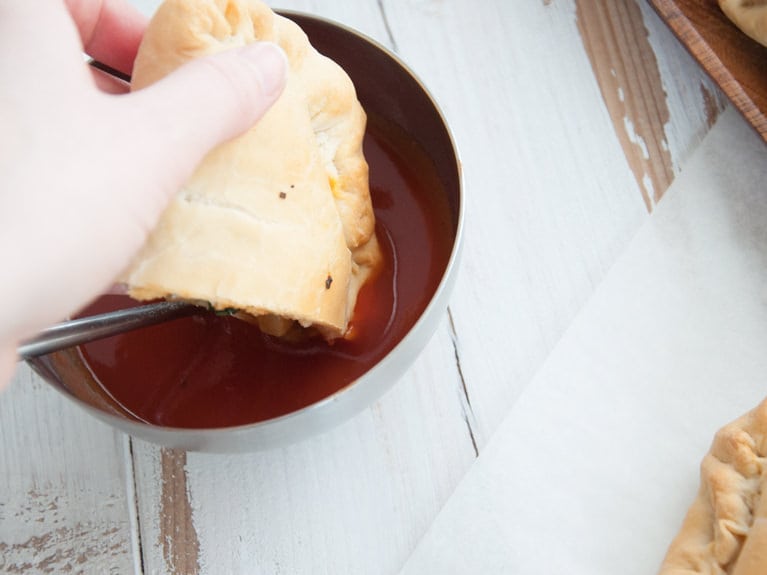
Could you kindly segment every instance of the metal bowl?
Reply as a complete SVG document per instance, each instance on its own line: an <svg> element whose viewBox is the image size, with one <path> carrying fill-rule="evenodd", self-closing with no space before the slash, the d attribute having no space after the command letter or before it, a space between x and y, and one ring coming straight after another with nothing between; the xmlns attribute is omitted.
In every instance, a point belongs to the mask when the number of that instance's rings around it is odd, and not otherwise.
<svg viewBox="0 0 767 575"><path fill-rule="evenodd" d="M155 426L128 419L109 397L95 388L83 375L82 363L75 351L64 352L28 361L31 367L47 381L88 412L112 426L133 436L164 446L195 451L224 452L251 451L285 445L322 432L346 420L374 402L402 376L429 341L445 312L456 274L461 250L464 209L460 160L449 129L437 105L424 86L398 57L376 42L347 27L313 16L292 12L281 12L301 26L317 49L340 64L353 80L361 103L365 109L397 125L419 144L434 163L448 201L454 222L451 254L434 295L406 336L384 357L365 374L336 393L306 407L280 417L242 426L211 429L181 429Z"/></svg>

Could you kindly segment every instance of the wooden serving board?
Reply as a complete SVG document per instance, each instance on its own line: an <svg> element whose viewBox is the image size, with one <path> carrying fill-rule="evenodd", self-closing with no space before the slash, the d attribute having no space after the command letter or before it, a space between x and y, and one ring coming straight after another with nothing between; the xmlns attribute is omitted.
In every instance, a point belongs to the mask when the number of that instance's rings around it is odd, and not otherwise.
<svg viewBox="0 0 767 575"><path fill-rule="evenodd" d="M766 142L767 140L767 49L739 30L722 12L716 0L649 0L649 2L689 51Z"/></svg>

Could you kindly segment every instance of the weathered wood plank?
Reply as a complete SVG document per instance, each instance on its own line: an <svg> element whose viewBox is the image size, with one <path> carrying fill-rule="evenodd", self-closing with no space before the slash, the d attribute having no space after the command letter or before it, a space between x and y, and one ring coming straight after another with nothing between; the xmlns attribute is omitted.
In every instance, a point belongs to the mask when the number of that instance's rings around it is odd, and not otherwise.
<svg viewBox="0 0 767 575"><path fill-rule="evenodd" d="M767 49L742 32L724 13L716 0L651 0L647 3L653 6L700 64L715 81L736 107L763 139L767 140L767 82L765 78L767 70L765 59Z"/></svg>
<svg viewBox="0 0 767 575"><path fill-rule="evenodd" d="M639 187L626 160L579 33L574 1L494 3L477 4L470 2L425 2L413 0L383 3L400 54L420 74L441 103L452 126L463 158L468 210L466 258L452 306L462 366L477 425L476 435L480 449L625 245L647 215Z"/></svg>
<svg viewBox="0 0 767 575"><path fill-rule="evenodd" d="M672 181L681 163L702 139L726 105L726 99L714 83L679 44L654 11L640 0L621 0L600 3L576 0L576 13L579 32L624 153L640 187L648 210L652 210Z"/></svg>
<svg viewBox="0 0 767 575"><path fill-rule="evenodd" d="M647 208L650 212L674 178L671 156L664 130L670 116L656 57L649 44L648 31L643 20L640 7L635 0L620 0L600 3L578 0L576 4L578 28L600 89L625 155L639 185Z"/></svg>
<svg viewBox="0 0 767 575"><path fill-rule="evenodd" d="M142 556L141 560L145 573L179 573L193 575L201 573L199 553L200 541L194 524L186 471L187 455L184 451L166 449L134 440L133 448L136 494Z"/></svg>
<svg viewBox="0 0 767 575"><path fill-rule="evenodd" d="M642 12L645 24L649 33L648 40L653 49L662 81L669 113L669 119L664 128L675 174L690 156L708 132L720 114L728 104L725 96L682 46L659 17L645 1L637 0Z"/></svg>
<svg viewBox="0 0 767 575"><path fill-rule="evenodd" d="M0 531L0 573L129 573L134 571L133 548L130 507L134 503L126 495L126 480L125 465L125 437L78 410L22 364L9 388L0 397Z"/></svg>

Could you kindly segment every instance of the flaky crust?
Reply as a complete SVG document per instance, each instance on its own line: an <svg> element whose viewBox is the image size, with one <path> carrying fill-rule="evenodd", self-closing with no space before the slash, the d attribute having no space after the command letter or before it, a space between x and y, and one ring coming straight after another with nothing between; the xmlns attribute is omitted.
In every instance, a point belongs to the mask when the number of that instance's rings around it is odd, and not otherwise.
<svg viewBox="0 0 767 575"><path fill-rule="evenodd" d="M767 508L765 453L767 455L767 399L756 408L718 431L710 449L701 464L701 481L699 491L684 520L682 527L670 546L659 573L661 575L690 575L694 574L719 575L764 575L767 571Z"/></svg>
<svg viewBox="0 0 767 575"><path fill-rule="evenodd" d="M720 7L727 17L742 31L756 41L763 45L767 46L767 0L718 0Z"/></svg>
<svg viewBox="0 0 767 575"><path fill-rule="evenodd" d="M124 277L131 295L138 299L177 298L210 302L216 309L237 308L261 319L262 330L282 336L296 320L303 327L313 326L329 339L345 335L359 289L382 259L373 228L375 224L368 186L368 167L361 150L366 118L350 79L339 66L316 51L298 25L276 14L260 0L165 0L150 22L134 65L132 88L137 90L154 83L189 60L255 41L270 41L280 45L288 57L290 67L285 91L271 110L246 134L213 150L173 200L153 234Z"/></svg>

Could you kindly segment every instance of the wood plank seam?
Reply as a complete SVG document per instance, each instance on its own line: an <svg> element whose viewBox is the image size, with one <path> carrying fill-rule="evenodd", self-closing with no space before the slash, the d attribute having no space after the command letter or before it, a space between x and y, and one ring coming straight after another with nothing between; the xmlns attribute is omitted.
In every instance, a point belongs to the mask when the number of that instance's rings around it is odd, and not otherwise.
<svg viewBox="0 0 767 575"><path fill-rule="evenodd" d="M132 532L134 561L134 568L136 575L143 575L146 573L142 535L141 518L139 510L138 491L135 467L135 457L133 447L133 441L132 437L126 435L125 442L127 446L126 453L126 497L128 501L129 517Z"/></svg>
<svg viewBox="0 0 767 575"><path fill-rule="evenodd" d="M664 128L670 116L658 63L648 39L648 31L644 24L639 6L635 0L604 3L576 0L577 23L584 46L616 133L631 169L640 187L648 212L650 213L674 178L673 163L664 132Z"/></svg>
<svg viewBox="0 0 767 575"><path fill-rule="evenodd" d="M479 450L474 428L475 417L462 367L458 341L458 337L451 309L448 307L449 330L454 352L457 371L461 385L460 395L461 397L461 406L463 418L466 424L475 455L475 457L479 457Z"/></svg>
<svg viewBox="0 0 767 575"><path fill-rule="evenodd" d="M387 16L385 5L383 0L377 0L377 5L379 9L382 21L388 38L389 44L391 48L394 52L398 52L398 48L389 20Z"/></svg>

